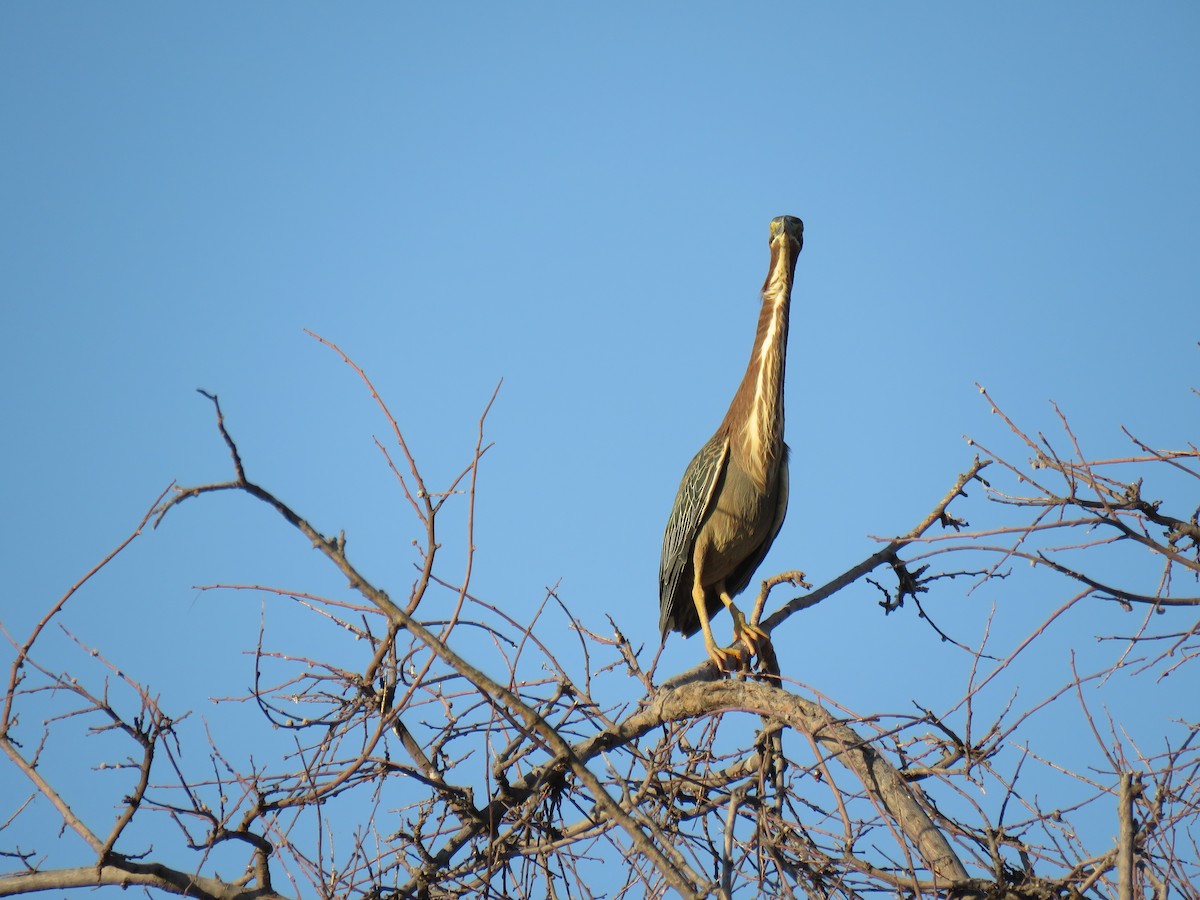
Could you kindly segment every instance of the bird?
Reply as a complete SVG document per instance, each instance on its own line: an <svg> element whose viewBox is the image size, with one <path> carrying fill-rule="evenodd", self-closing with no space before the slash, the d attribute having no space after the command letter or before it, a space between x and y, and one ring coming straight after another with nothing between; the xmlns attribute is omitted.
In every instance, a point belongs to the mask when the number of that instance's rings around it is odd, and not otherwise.
<svg viewBox="0 0 1200 900"><path fill-rule="evenodd" d="M771 643L768 633L748 621L732 600L747 586L780 531L786 514L789 493L788 448L784 441L784 382L790 301L796 265L803 245L803 222L795 216L778 216L769 223L770 264L761 292L762 303L749 363L722 422L685 469L665 530L659 573L661 634L664 642L672 630L689 637L702 630L707 654L722 673L741 663L741 650L718 647L709 620L724 605L733 617L735 647L740 641L754 656Z"/></svg>

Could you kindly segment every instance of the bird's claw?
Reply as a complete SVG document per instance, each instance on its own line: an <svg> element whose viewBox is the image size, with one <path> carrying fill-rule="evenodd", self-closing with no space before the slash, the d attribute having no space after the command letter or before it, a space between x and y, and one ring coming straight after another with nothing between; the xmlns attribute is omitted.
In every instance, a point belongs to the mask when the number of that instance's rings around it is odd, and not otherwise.
<svg viewBox="0 0 1200 900"><path fill-rule="evenodd" d="M708 654L720 673L727 674L744 670L749 661L749 657L744 656L741 648L736 645L729 647L718 647L714 641L707 649Z"/></svg>
<svg viewBox="0 0 1200 900"><path fill-rule="evenodd" d="M764 630L757 625L747 622L743 614L736 607L731 605L730 610L734 625L734 641L739 641L746 646L753 658L759 656L761 648L765 646L769 647L771 643L769 633Z"/></svg>

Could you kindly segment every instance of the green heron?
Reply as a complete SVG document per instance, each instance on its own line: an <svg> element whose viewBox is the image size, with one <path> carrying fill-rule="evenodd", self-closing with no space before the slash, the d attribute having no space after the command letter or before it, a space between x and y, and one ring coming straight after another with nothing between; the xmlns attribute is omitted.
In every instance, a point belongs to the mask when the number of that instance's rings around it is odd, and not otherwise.
<svg viewBox="0 0 1200 900"><path fill-rule="evenodd" d="M748 584L778 534L785 517L788 498L788 449L784 441L784 378L790 296L796 263L803 244L803 222L794 216L780 216L770 222L770 265L762 290L762 304L755 341L747 369L724 418L711 439L701 448L685 470L665 531L660 568L660 626L664 639L672 629L688 637L702 629L707 653L723 672L729 657L741 658L737 651L716 646L709 620L724 604L733 617L735 643L741 641L753 655L770 637L740 613L733 600Z"/></svg>

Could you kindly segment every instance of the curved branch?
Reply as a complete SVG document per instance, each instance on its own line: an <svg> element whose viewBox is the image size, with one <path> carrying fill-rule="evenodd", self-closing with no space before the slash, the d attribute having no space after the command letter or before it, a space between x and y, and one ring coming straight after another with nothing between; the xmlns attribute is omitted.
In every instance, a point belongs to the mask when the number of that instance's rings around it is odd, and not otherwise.
<svg viewBox="0 0 1200 900"><path fill-rule="evenodd" d="M918 850L930 870L942 885L968 880L968 874L941 831L936 827L918 800L912 788L872 745L847 725L837 720L820 705L773 686L753 682L721 681L707 684L692 683L654 695L646 707L620 724L610 739L620 744L669 722L685 720L725 711L738 710L777 718L799 731L809 735L827 751L850 768ZM590 741L603 742L607 736L601 733ZM587 756L587 749L580 747L580 756Z"/></svg>
<svg viewBox="0 0 1200 900"><path fill-rule="evenodd" d="M849 726L841 722L820 705L770 685L739 681L690 682L658 691L641 709L609 728L571 746L571 755L582 763L631 743L663 726L736 710L774 717L809 737L848 767L918 851L940 888L971 883L969 875L948 841L926 812L913 788L873 746ZM434 857L435 864L443 866L491 821L498 821L507 810L523 802L562 766L561 759L554 759L529 771L520 781L510 784L504 795L494 800L477 822L467 822ZM416 879L398 890L398 896L408 896L418 888Z"/></svg>
<svg viewBox="0 0 1200 900"><path fill-rule="evenodd" d="M123 888L134 886L154 888L173 894L205 900L285 900L284 896L271 891L230 883L217 879L184 872L158 864L141 864L127 861L114 864L47 870L0 877L0 897L45 891L106 886L119 886Z"/></svg>

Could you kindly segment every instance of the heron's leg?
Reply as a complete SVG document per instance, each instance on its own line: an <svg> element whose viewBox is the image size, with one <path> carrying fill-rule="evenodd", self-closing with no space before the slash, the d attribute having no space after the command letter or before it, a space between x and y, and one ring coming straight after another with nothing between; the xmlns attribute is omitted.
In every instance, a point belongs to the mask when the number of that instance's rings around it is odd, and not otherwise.
<svg viewBox="0 0 1200 900"><path fill-rule="evenodd" d="M720 672L730 672L739 668L742 661L740 653L734 649L719 647L714 639L707 610L706 593L702 580L701 552L698 548L695 558L695 574L692 592L693 599L702 631L707 653Z"/></svg>
<svg viewBox="0 0 1200 900"><path fill-rule="evenodd" d="M760 645L770 646L770 637L768 633L757 625L746 621L744 614L737 607L728 593L721 584L720 598L730 613L734 624L734 641L740 640L748 648L752 655L758 656Z"/></svg>

